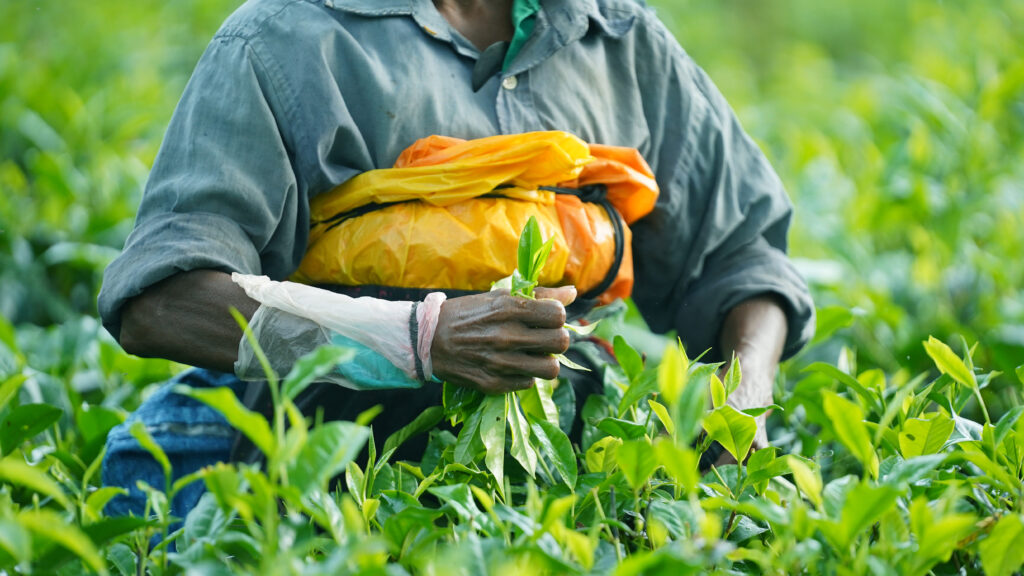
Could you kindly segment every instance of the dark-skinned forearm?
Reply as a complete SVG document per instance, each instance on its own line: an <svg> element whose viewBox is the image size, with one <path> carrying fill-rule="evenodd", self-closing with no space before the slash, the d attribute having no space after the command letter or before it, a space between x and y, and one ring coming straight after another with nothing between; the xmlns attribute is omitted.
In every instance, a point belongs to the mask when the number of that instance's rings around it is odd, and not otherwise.
<svg viewBox="0 0 1024 576"><path fill-rule="evenodd" d="M729 404L741 410L765 406L773 403L773 384L787 335L787 322L785 313L778 299L773 294L752 297L736 306L727 314L720 337L720 348L725 359L730 360L734 354L739 358L743 376L740 386L730 395ZM766 447L768 442L765 426L766 419L764 415L757 418L758 430L753 443L755 449Z"/></svg>
<svg viewBox="0 0 1024 576"><path fill-rule="evenodd" d="M228 273L210 270L195 270L174 275L150 287L125 305L122 315L122 325L119 340L125 351L139 356L164 358L190 365L232 373L242 331L230 313L231 306L238 309L246 319L250 319L260 305L232 281Z"/></svg>
<svg viewBox="0 0 1024 576"><path fill-rule="evenodd" d="M741 365L761 368L776 367L781 358L787 335L787 322L785 313L777 297L768 294L754 297L744 301L731 309L727 315L720 334L719 343L723 358L728 361L734 353L741 359Z"/></svg>

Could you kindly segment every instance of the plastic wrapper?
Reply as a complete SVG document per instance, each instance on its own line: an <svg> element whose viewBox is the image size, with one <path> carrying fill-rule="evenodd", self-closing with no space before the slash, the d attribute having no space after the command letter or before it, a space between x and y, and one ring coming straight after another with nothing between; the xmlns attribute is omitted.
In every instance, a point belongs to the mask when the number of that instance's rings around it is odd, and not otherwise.
<svg viewBox="0 0 1024 576"><path fill-rule="evenodd" d="M554 238L554 246L540 279L542 286L574 285L584 294L601 284L613 266L616 252L616 226L603 205L581 201L577 196L544 190L539 187L577 188L602 183L607 189L606 198L627 224L651 212L659 192L649 167L635 149L587 144L565 132L535 132L465 141L436 135L418 141L399 156L394 168L368 171L311 201L312 225L308 251L293 279L308 284L377 285L429 289L484 290L515 268L519 234L530 217L535 216L545 238ZM598 300L604 303L630 294L633 281L631 239L627 226L618 241L623 244L622 260L614 279Z"/></svg>
<svg viewBox="0 0 1024 576"><path fill-rule="evenodd" d="M429 352L443 297L432 293L424 303L394 302L367 297L353 298L293 282L275 282L264 276L236 274L231 279L262 305L250 321L250 327L274 370L280 374L286 374L299 358L320 346L331 344L351 349L356 353L353 360L339 365L325 380L356 389L417 388L431 375ZM247 339L242 338L235 368L236 375L245 380L261 380L266 377ZM415 349L410 334L414 322L418 339Z"/></svg>

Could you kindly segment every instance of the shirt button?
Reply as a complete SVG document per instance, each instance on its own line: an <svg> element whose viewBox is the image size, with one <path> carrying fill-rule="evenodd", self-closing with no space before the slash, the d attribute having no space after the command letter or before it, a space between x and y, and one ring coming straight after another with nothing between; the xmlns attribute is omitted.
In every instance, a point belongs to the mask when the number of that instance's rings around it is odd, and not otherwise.
<svg viewBox="0 0 1024 576"><path fill-rule="evenodd" d="M513 75L514 76L508 76L503 79L501 84L504 89L509 90L513 90L517 87L518 83L517 77Z"/></svg>

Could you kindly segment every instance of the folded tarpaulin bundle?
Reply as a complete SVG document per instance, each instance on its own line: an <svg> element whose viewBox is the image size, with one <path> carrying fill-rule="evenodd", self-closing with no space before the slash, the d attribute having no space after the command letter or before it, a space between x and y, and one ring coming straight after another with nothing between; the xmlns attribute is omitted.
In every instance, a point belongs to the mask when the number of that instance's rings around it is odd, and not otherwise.
<svg viewBox="0 0 1024 576"><path fill-rule="evenodd" d="M583 295L604 303L631 294L633 278L629 225L652 210L659 191L648 164L636 149L588 144L568 133L552 131L499 136L470 140L433 136L419 140L401 154L393 168L368 171L313 199L311 206L312 223L308 250L293 279L305 283L349 286L372 285L435 290L487 290L494 281L509 275L515 267L519 234L530 217L535 216L545 238L554 238L554 246L540 279L541 286L575 285Z"/></svg>

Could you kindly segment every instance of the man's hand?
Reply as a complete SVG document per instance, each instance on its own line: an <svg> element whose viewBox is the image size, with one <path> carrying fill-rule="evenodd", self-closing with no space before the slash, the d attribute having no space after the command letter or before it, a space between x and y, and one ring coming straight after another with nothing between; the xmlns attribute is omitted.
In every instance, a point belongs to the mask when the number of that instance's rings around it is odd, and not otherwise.
<svg viewBox="0 0 1024 576"><path fill-rule="evenodd" d="M723 325L720 341L723 355L730 359L734 353L739 360L742 372L742 383L729 397L728 404L739 410L762 407L773 403L773 384L787 335L787 322L785 313L777 298L769 294L748 299L730 310ZM768 443L765 423L768 414L763 414L757 418L757 431L751 451L767 447ZM725 453L715 465L736 463L730 454ZM728 364L722 368L722 378L728 368Z"/></svg>
<svg viewBox="0 0 1024 576"><path fill-rule="evenodd" d="M564 327L566 316L565 307L576 298L575 287L536 288L534 300L510 296L507 292L498 291L449 299L442 306L431 349L433 371L438 377L454 384L477 389L486 393L503 393L532 387L534 378L552 379L558 376L559 363L552 355L566 352L570 342L568 331Z"/></svg>

